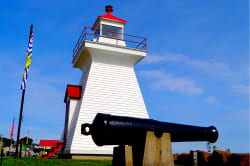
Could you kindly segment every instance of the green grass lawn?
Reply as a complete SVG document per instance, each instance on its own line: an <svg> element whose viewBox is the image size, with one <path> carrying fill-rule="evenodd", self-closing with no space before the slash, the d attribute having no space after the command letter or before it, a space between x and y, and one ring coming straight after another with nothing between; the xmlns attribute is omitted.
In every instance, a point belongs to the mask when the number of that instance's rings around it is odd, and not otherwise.
<svg viewBox="0 0 250 166"><path fill-rule="evenodd" d="M112 161L108 160L101 161L85 160L81 160L63 159L51 159L33 158L26 158L24 157L20 159L8 158L4 158L3 161L2 166L112 166Z"/></svg>
<svg viewBox="0 0 250 166"><path fill-rule="evenodd" d="M2 166L112 166L112 161L110 160L95 161L93 160L80 160L64 159L60 159L54 158L50 159L34 158L23 157L19 159L15 159L11 157L7 157L9 158L4 158L3 161ZM178 166L180 165L176 165L174 166Z"/></svg>

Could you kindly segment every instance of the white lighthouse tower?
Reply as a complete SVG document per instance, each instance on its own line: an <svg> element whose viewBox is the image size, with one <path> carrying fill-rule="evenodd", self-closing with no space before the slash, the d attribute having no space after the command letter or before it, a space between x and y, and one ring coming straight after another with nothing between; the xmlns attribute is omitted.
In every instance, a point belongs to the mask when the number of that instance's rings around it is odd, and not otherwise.
<svg viewBox="0 0 250 166"><path fill-rule="evenodd" d="M112 6L106 6L106 10L107 14L99 16L92 27L85 27L73 51L73 68L79 68L82 72L82 76L79 85L68 85L65 96L66 110L65 127L61 141L64 141L65 145L60 154L70 154L72 157L80 155L91 156L96 155L94 156L112 155L113 151L113 146L97 147L90 136L81 135L81 124L86 123L92 123L93 120L97 113L102 113L143 118L148 118L148 114L144 102L134 69L135 64L136 64L145 57L147 52L146 47L146 38L130 35L124 33L124 27L127 21L114 16L110 13L114 10Z"/></svg>

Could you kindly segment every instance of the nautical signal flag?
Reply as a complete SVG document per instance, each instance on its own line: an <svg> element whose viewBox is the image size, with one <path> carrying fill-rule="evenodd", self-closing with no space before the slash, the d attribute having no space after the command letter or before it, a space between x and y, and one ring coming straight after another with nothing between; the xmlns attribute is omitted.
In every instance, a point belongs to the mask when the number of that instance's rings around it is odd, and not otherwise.
<svg viewBox="0 0 250 166"><path fill-rule="evenodd" d="M32 26L30 35L29 39L28 48L26 54L26 62L24 71L23 78L21 86L21 90L24 90L26 87L27 81L27 77L29 70L29 69L31 62L32 51L33 43L33 26Z"/></svg>
<svg viewBox="0 0 250 166"><path fill-rule="evenodd" d="M13 136L14 128L14 123L15 119L13 119L13 122L11 132L10 137L12 140Z"/></svg>

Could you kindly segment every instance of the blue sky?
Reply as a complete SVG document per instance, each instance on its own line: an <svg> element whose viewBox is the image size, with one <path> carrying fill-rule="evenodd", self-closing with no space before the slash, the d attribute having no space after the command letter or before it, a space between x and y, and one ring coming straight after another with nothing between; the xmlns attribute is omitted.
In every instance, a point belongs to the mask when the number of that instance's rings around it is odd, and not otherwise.
<svg viewBox="0 0 250 166"><path fill-rule="evenodd" d="M2 1L0 7L0 74L2 80L0 84L0 133L9 138L13 116L16 120L14 134L16 139L18 117L21 99L21 92L20 87L24 67L30 23L34 24L34 40L32 60L25 97L21 137L30 131L30 137L36 140L45 139L59 139L63 130L65 110L65 105L63 101L67 84L78 84L81 76L80 70L72 68L72 50L84 26L92 26L98 15L105 14L104 7L109 4L114 6L114 15L128 21L124 33L148 37L148 57L135 67L139 82L150 117L157 120L179 123L206 126L215 125L219 131L219 139L214 145L223 150L230 148L232 152L244 153L249 152L249 24L248 9L249 5L247 0L235 1L231 0L211 1L185 0L154 0L101 1L79 0L69 1L61 0L47 1L17 0L15 1ZM173 143L173 152L186 152L197 149L206 150L206 142L196 142L194 143Z"/></svg>

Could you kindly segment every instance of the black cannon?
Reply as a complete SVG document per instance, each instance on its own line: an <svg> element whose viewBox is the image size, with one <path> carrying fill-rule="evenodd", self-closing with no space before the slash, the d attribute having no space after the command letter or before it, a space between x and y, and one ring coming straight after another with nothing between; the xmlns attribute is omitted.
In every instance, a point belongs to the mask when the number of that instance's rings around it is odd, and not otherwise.
<svg viewBox="0 0 250 166"><path fill-rule="evenodd" d="M147 131L154 131L156 137L161 137L162 133L170 133L171 138L171 142L199 141L207 141L213 143L217 140L218 136L218 131L214 126L206 127L202 127L187 125L178 124L172 123L162 122L150 119L143 119L131 117L113 116L114 115L104 114L98 113L93 121L91 125L86 123L81 125L81 133L85 135L91 134L92 138L96 145L100 146L107 145L132 145L136 144L144 139Z"/></svg>
<svg viewBox="0 0 250 166"><path fill-rule="evenodd" d="M217 129L213 126L207 127L202 127L187 125L178 124L172 123L162 122L150 119L143 119L131 117L113 116L114 115L104 114L98 113L93 121L92 125L87 123L81 125L81 133L85 135L90 135L91 133L92 138L96 145L100 146L107 145L119 145L119 147L114 147L113 158L113 166L127 166L126 162L130 160L130 155L126 155L128 151L124 149L129 149L128 145L132 147L132 161L134 166L141 166L142 163L150 161L152 163L144 165L151 165L155 161L159 160L159 156L161 156L161 164L166 165L165 161L171 162L172 164L166 164L169 165L174 165L173 162L173 158L171 155L167 156L167 154L172 154L170 140L173 142L198 141L208 141L212 143L216 141L218 137L218 133ZM163 133L169 133L167 141L169 148L163 149L164 153L159 149L155 151L157 155L153 157L154 161L153 161L151 156L149 161L147 157L152 155L152 153L147 151L151 149L150 145L146 143L146 139L150 139L155 140L155 138L162 139ZM150 132L154 132L154 138L147 134ZM156 140L155 144L158 146ZM166 134L164 138L167 138Z"/></svg>

